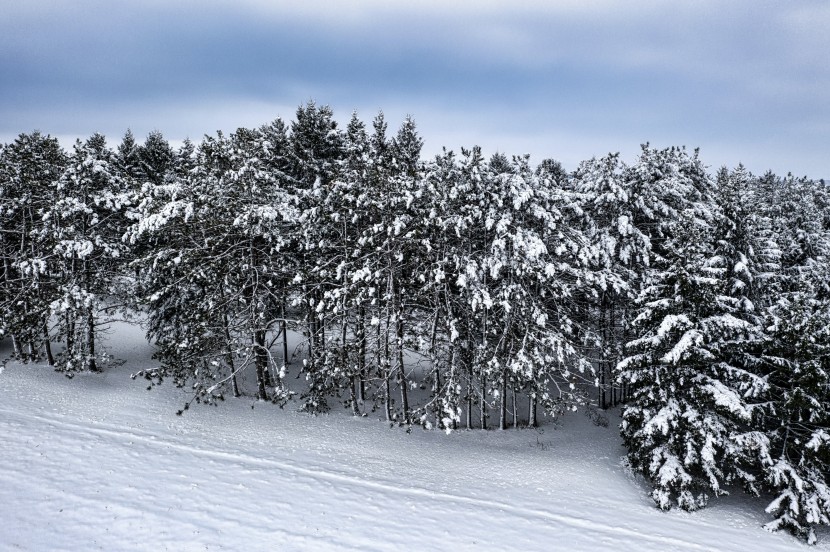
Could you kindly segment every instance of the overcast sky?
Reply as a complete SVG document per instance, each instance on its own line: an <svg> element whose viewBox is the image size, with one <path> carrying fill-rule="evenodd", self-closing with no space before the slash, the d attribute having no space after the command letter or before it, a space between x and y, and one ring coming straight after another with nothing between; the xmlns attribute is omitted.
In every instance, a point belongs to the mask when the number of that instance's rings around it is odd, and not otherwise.
<svg viewBox="0 0 830 552"><path fill-rule="evenodd" d="M367 123L382 108L392 128L411 113L425 141L425 154L479 144L488 152L530 153L536 161L553 156L572 170L580 160L618 150L632 162L641 143L700 147L703 160L713 168L742 162L757 174L769 170L830 178L830 7L829 1L561 1L413 0L319 1L237 0L232 2L84 0L80 1L0 0L0 141L9 142L19 133L36 129L60 137L67 146L75 137L103 131L114 146L129 126L139 139L156 128L174 142L240 126L257 126L278 117L291 120L298 105L310 99L332 106L343 123L355 109Z"/></svg>

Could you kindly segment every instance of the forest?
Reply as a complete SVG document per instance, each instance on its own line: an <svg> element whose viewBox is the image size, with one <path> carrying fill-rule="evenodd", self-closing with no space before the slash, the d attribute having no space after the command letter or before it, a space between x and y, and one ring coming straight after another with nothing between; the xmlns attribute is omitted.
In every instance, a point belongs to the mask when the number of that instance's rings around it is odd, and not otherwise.
<svg viewBox="0 0 830 552"><path fill-rule="evenodd" d="M393 131L381 112L367 125L355 113L342 129L330 108L310 102L297 108L295 119L211 135L174 149L158 130L139 143L129 130L114 148L98 133L64 151L56 138L34 131L0 147L0 339L11 340L15 362L46 362L65 375L104 371L114 360L101 345L101 334L112 320L129 316L145 327L158 363L132 375L148 385L173 384L193 391L179 415L196 403L212 405L244 395L316 414L343 407L358 417L376 411L393 427L444 431L533 427L571 411L582 410L602 425L607 408L621 408L620 430L630 466L650 484L657 508L697 510L719 495L740 491L768 500L769 531L786 530L813 545L817 526L830 525L830 191L825 181L770 173L756 176L743 167L710 169L696 151L643 145L633 165L614 153L584 161L570 172L553 158L533 163L527 155L484 154L477 146L422 159L423 140L409 116ZM250 390L238 382L243 371L257 384ZM289 332L303 335L300 347L289 346Z"/></svg>

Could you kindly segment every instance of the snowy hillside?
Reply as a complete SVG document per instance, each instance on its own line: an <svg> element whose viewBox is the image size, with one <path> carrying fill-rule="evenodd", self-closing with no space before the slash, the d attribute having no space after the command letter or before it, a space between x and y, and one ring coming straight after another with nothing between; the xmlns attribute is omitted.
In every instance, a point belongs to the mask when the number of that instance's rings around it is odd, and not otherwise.
<svg viewBox="0 0 830 552"><path fill-rule="evenodd" d="M121 324L108 338L114 355L127 361L98 375L81 374L70 380L46 367L9 363L0 377L0 550L474 550L709 550L770 551L808 548L785 533L770 534L760 528L768 519L761 500L748 502L740 495L717 501L698 513L657 511L645 485L627 473L615 419L609 428L596 427L582 414L567 415L557 426L545 423L541 430L457 431L448 436L439 431L391 429L375 415L354 419L344 410L316 418L296 412L294 403L284 410L246 398L229 400L218 408L196 406L179 418L175 413L188 397L167 383L150 391L127 375L151 364L151 349L137 328ZM820 534L819 550L830 550L827 533ZM2 357L8 357L9 341L2 342Z"/></svg>

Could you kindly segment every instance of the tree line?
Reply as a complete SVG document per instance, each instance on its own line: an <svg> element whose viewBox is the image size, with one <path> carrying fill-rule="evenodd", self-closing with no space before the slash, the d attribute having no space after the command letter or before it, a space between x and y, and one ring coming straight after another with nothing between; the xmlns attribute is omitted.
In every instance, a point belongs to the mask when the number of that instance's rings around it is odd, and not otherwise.
<svg viewBox="0 0 830 552"><path fill-rule="evenodd" d="M392 424L442 429L536 426L541 419L583 406L593 413L622 404L622 433L631 467L650 481L658 507L694 510L732 489L773 496L768 530L788 529L812 544L816 525L830 525L830 432L830 288L830 194L824 182L769 173L757 177L741 166L709 173L696 151L644 145L635 163L627 165L616 153L584 161L570 173L552 158L533 166L528 156L485 155L476 147L421 160L422 141L410 117L391 133L381 112L367 125L354 114L344 129L339 128L330 109L312 102L298 108L295 120L208 136L175 149L156 131L139 144L129 130L114 150L99 133L64 152L56 139L33 131L0 148L0 336L10 339L16 360L45 361L62 372L100 371L108 359L99 335L115 312L142 312L160 365L138 373L155 384L166 380L192 388L195 401L211 403L248 392L281 405L293 400L310 413L341 405L358 415L377 410ZM249 392L239 382L243 370L257 383ZM291 330L303 336L299 349L288 343ZM305 379L301 387L285 384L291 375Z"/></svg>

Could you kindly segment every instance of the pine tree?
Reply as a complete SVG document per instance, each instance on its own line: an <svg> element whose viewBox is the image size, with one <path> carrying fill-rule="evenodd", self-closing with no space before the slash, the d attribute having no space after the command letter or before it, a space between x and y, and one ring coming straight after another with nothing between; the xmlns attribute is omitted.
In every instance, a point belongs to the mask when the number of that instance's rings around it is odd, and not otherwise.
<svg viewBox="0 0 830 552"><path fill-rule="evenodd" d="M224 385L231 384L234 394L240 394L235 374L252 364L256 370L257 398L282 402L290 396L283 386L284 364L274 360L269 343L284 301L287 267L278 261L287 245L287 229L297 219L297 203L289 190L288 176L273 168L285 163L287 139L278 140L283 125L277 122L258 130L239 129L230 137L207 137L198 150L197 167L180 180L144 189L149 193L141 202L139 221L131 230L131 240L144 239L153 247L140 261L145 280L142 286L145 301L150 308L149 336L157 341L162 369L144 374L152 378L172 377L179 386L193 380L196 400L212 401L222 396Z"/></svg>
<svg viewBox="0 0 830 552"><path fill-rule="evenodd" d="M11 335L15 356L25 361L37 359L40 343L44 345L48 363L53 364L48 314L49 305L55 296L55 282L46 260L51 253L47 242L42 238L44 221L43 212L54 203L56 183L60 178L67 158L55 138L34 132L30 134L22 134L11 144L3 148L0 163L0 255L2 259L2 278L0 282L0 335Z"/></svg>
<svg viewBox="0 0 830 552"><path fill-rule="evenodd" d="M371 310L369 303L369 287L365 285L367 272L362 265L366 255L366 249L361 237L367 229L371 215L365 208L368 182L369 152L369 141L365 125L354 112L351 117L344 136L344 160L340 176L328 189L323 202L323 207L330 217L328 227L331 233L332 249L331 263L336 266L334 279L338 282L325 292L326 310L331 313L332 324L337 328L338 334L328 342L329 350L325 369L341 388L348 388L348 403L354 415L359 415L365 403L367 391L367 310Z"/></svg>
<svg viewBox="0 0 830 552"><path fill-rule="evenodd" d="M143 144L137 148L137 165L134 169L142 182L150 182L156 185L163 184L175 167L175 153L160 131L155 130L149 133ZM126 151L124 155L129 155Z"/></svg>
<svg viewBox="0 0 830 552"><path fill-rule="evenodd" d="M631 465L646 476L654 487L652 496L660 508L669 509L675 504L690 511L706 505L710 494L721 495L728 484L741 482L754 492L758 489L750 470L761 454L756 433L747 430L754 414L750 400L766 392L766 381L738 361L747 342L751 342L757 328L730 275L732 264L713 252L712 224L719 215L702 201L707 197L706 182L693 180L702 173L694 167L697 158L688 158L683 152L669 151L656 155L645 155L637 172L646 176L650 189L663 191L667 196L652 196L660 207L649 211L664 215L650 223L655 251L650 279L637 300L638 311L633 323L637 337L628 344L628 356L620 362L621 379L632 388L631 402L623 408L622 432Z"/></svg>
<svg viewBox="0 0 830 552"><path fill-rule="evenodd" d="M465 331L464 304L460 295L463 271L468 265L465 250L461 247L473 226L473 222L463 210L473 196L467 194L474 183L469 180L470 175L477 175L482 159L478 149L465 153L465 165L468 170L462 170L459 166L454 153L446 150L427 166L423 182L424 190L423 194L428 203L421 217L425 235L420 243L423 264L416 277L422 283L421 292L425 306L423 323L428 326L428 341L424 348L431 364L428 382L432 385L430 399L424 406L420 422L427 427L433 426L449 431L458 427L463 413L462 384L467 373L461 335ZM467 426L472 425L470 396L467 413Z"/></svg>
<svg viewBox="0 0 830 552"><path fill-rule="evenodd" d="M593 159L582 163L574 175L574 183L577 199L589 218L586 230L589 240L596 245L595 254L591 259L592 273L581 291L584 296L581 317L584 329L584 340L597 367L599 393L599 407L604 408L625 400L625 389L616 387L617 374L614 367L622 356L633 312L633 301L639 292L649 269L651 247L650 238L632 223L638 215L638 198L632 186L637 182L627 177L628 170L620 160L618 154L611 154L600 159Z"/></svg>
<svg viewBox="0 0 830 552"><path fill-rule="evenodd" d="M125 133L120 143L115 152L115 162L117 170L121 173L121 178L126 181L131 182L136 181L136 186L140 185L137 181L141 175L141 160L140 156L141 148L137 143L131 130L129 128Z"/></svg>
<svg viewBox="0 0 830 552"><path fill-rule="evenodd" d="M101 350L99 340L103 316L115 308L111 303L121 275L121 258L125 249L121 241L123 228L120 224L128 197L124 192L115 163L114 153L107 148L104 136L96 133L85 142L77 141L67 167L58 184L55 202L44 214L43 219L47 222L41 237L52 246L55 257L54 269L58 274L58 295L52 304L52 310L61 322L61 333L66 343L66 348L60 359L59 369L70 373L79 370L100 371Z"/></svg>
<svg viewBox="0 0 830 552"><path fill-rule="evenodd" d="M290 131L290 172L296 184L300 213L296 236L298 253L297 274L294 280L299 292L296 300L304 312L304 331L308 353L304 363L304 373L309 387L303 396L305 409L314 412L328 410L327 397L333 394L337 386L325 371L326 358L327 326L324 296L334 268L328 264L334 245L326 232L328 222L321 205L329 189L337 179L342 166L343 152L343 136L338 130L331 110L328 106L318 107L312 101L305 106L299 107Z"/></svg>
<svg viewBox="0 0 830 552"><path fill-rule="evenodd" d="M766 510L776 518L764 527L772 531L786 529L813 545L816 541L815 526L830 525L830 487L827 476L830 465L830 320L830 301L813 299L814 292L806 281L801 289L783 296L768 310L769 342L765 348L763 374L769 384L769 392L762 412L757 421L757 427L766 437L766 455L759 464L767 490L776 496Z"/></svg>
<svg viewBox="0 0 830 552"><path fill-rule="evenodd" d="M588 268L585 262L588 243L581 234L571 194L533 176L526 157L516 157L508 167L495 167L496 179L487 186L494 196L485 215L484 228L492 231L483 261L483 270L480 280L487 292L482 301L490 300L487 365L483 369L494 388L492 393L499 403L499 428L507 428L508 392L524 390L530 398L528 425L537 424L537 402L547 415L555 416L580 400L576 391L577 373L585 368L577 353L573 314L567 305L574 292L574 284L584 278Z"/></svg>

